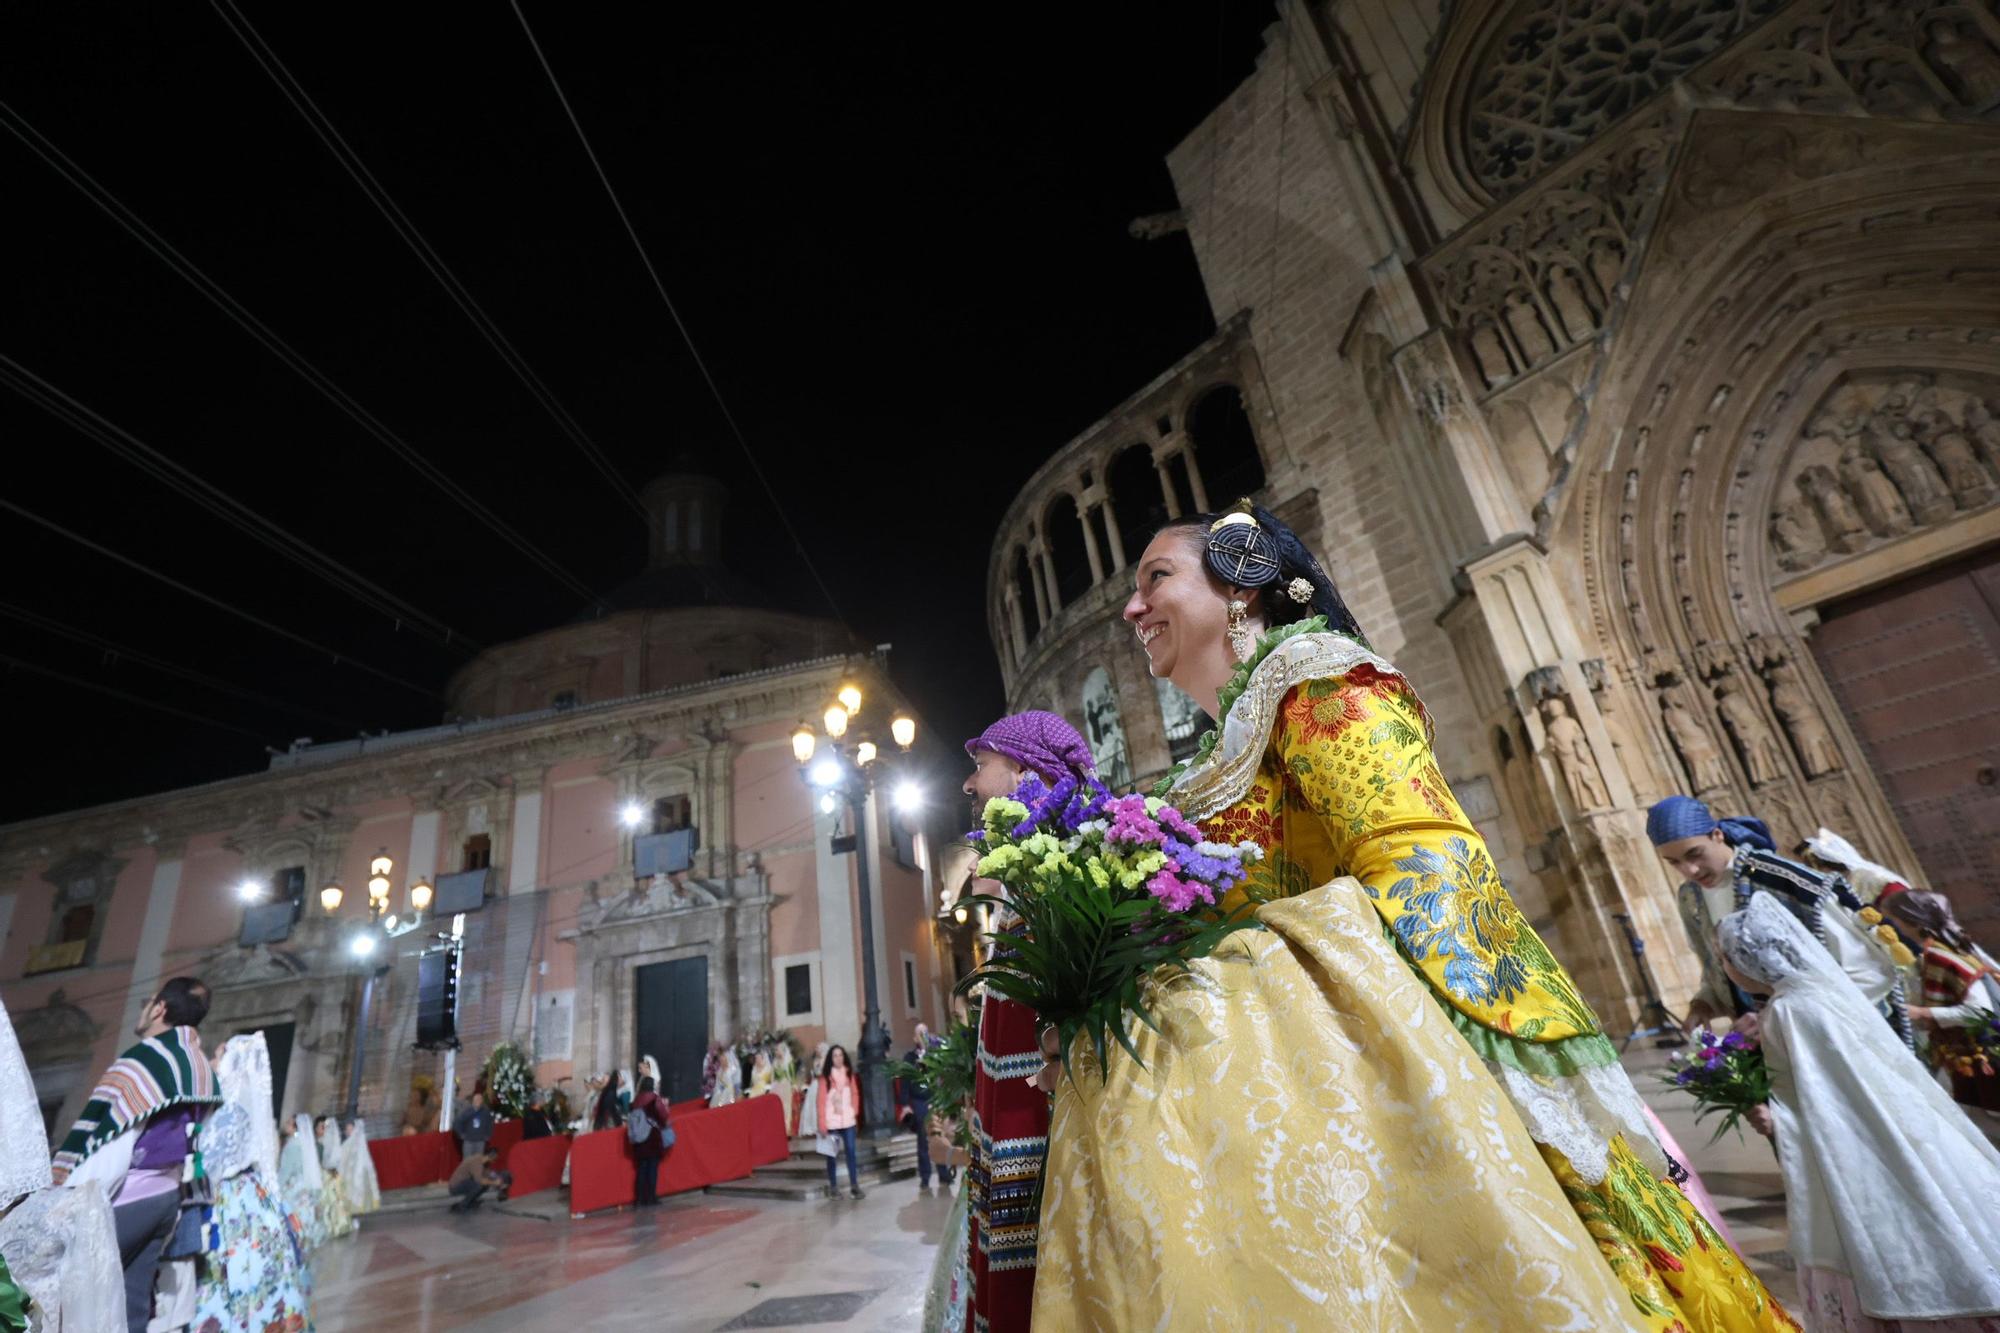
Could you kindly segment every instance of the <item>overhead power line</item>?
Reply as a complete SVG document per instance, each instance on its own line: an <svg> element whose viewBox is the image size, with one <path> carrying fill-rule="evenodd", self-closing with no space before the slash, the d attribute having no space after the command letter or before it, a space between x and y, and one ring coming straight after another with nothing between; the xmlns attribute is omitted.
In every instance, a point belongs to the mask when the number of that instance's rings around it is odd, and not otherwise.
<svg viewBox="0 0 2000 1333"><path fill-rule="evenodd" d="M335 664L344 664L430 699L438 697L435 691L374 667L338 650L325 646L154 569L140 561L119 553L0 496L0 508L187 595L332 660Z"/></svg>
<svg viewBox="0 0 2000 1333"><path fill-rule="evenodd" d="M407 626L445 647L476 650L479 645L447 624L407 602L293 534L132 435L10 357L0 353L0 382L189 500L391 620L400 628Z"/></svg>
<svg viewBox="0 0 2000 1333"><path fill-rule="evenodd" d="M60 681L73 687L113 697L132 704L247 737L262 743L266 737L246 728L143 697L109 686L87 680L5 654L0 652L0 666L23 671Z"/></svg>
<svg viewBox="0 0 2000 1333"><path fill-rule="evenodd" d="M271 47L232 0L210 0L215 11L422 264L568 438L631 508L650 521L651 515L632 486L523 357L330 121Z"/></svg>
<svg viewBox="0 0 2000 1333"><path fill-rule="evenodd" d="M243 699L273 709L359 731L366 730L367 724L272 696L109 639L16 604L0 601L0 614L59 637L100 651L107 660L128 661L189 682L209 690Z"/></svg>
<svg viewBox="0 0 2000 1333"><path fill-rule="evenodd" d="M639 236L526 17L519 0L509 0L518 21L633 246L724 419L797 551L836 619L843 619L837 601L814 563L694 341L688 327L668 293L654 263Z"/></svg>
<svg viewBox="0 0 2000 1333"><path fill-rule="evenodd" d="M593 590L453 480L450 475L385 424L203 272L7 104L0 101L0 124L263 346L419 474L558 582L596 606L599 600Z"/></svg>

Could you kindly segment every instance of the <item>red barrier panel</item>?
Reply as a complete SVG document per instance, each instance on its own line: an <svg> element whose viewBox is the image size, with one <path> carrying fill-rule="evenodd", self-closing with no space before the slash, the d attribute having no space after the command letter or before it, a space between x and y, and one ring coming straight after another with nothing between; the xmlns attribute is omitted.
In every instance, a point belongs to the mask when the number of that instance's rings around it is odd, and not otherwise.
<svg viewBox="0 0 2000 1333"><path fill-rule="evenodd" d="M748 1146L753 1167L785 1160L790 1154L790 1141L787 1133L782 1100L778 1095L768 1094L749 1099L745 1106L748 1113Z"/></svg>
<svg viewBox="0 0 2000 1333"><path fill-rule="evenodd" d="M509 1152L522 1141L525 1126L522 1121L511 1119L501 1119L496 1121L492 1137L489 1143L489 1150L497 1155L495 1167L510 1171Z"/></svg>
<svg viewBox="0 0 2000 1333"><path fill-rule="evenodd" d="M740 1103L692 1114L674 1123L677 1139L662 1165L659 1192L664 1196L748 1176L752 1169L746 1108Z"/></svg>
<svg viewBox="0 0 2000 1333"><path fill-rule="evenodd" d="M698 1097L677 1102L669 1103L667 1109L670 1117L677 1118L685 1114L691 1114L708 1109L707 1099Z"/></svg>
<svg viewBox="0 0 2000 1333"><path fill-rule="evenodd" d="M510 1199L560 1186L564 1165L570 1152L570 1139L563 1135L554 1135L532 1140L526 1140L514 1146L509 1156L507 1168L514 1177L509 1193Z"/></svg>
<svg viewBox="0 0 2000 1333"><path fill-rule="evenodd" d="M779 1098L767 1096L672 1117L677 1141L662 1163L658 1190L662 1196L747 1177L756 1166L784 1160L790 1153ZM570 1148L571 1210L573 1216L632 1203L634 1196L633 1161L623 1127L579 1136ZM515 1149L517 1155L538 1146L532 1142Z"/></svg>
<svg viewBox="0 0 2000 1333"><path fill-rule="evenodd" d="M634 1176L627 1148L626 1131L621 1127L584 1134L573 1139L570 1155L571 1192L570 1210L573 1216L632 1203L634 1199Z"/></svg>
<svg viewBox="0 0 2000 1333"><path fill-rule="evenodd" d="M368 1144L380 1186L383 1191L433 1184L447 1179L458 1164L459 1155L455 1141L448 1132L432 1133L370 1140Z"/></svg>

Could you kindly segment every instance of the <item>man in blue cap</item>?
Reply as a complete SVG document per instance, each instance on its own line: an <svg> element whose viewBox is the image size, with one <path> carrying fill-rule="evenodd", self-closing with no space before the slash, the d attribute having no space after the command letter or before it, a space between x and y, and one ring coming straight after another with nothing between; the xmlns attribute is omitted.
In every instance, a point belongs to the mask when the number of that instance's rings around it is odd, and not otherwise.
<svg viewBox="0 0 2000 1333"><path fill-rule="evenodd" d="M1734 1018L1755 1011L1755 1001L1725 976L1716 950L1715 926L1722 918L1746 906L1753 893L1770 892L1822 942L1871 1001L1883 1006L1890 1023L1909 1038L1894 950L1871 929L1862 905L1843 876L1818 871L1780 856L1766 824L1750 817L1717 819L1703 802L1685 795L1671 795L1649 809L1647 835L1665 862L1684 879L1676 899L1689 944L1702 963L1702 982L1686 1013L1689 1028L1703 1027L1717 1017Z"/></svg>

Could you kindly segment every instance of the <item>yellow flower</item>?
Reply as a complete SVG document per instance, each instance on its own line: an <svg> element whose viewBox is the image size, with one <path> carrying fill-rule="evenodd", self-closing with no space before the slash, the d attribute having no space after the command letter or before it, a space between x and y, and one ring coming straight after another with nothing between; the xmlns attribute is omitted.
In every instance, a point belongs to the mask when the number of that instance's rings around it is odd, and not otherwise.
<svg viewBox="0 0 2000 1333"><path fill-rule="evenodd" d="M1872 926L1879 925L1884 920L1879 911L1873 907L1864 907L1859 911L1858 915L1865 924Z"/></svg>

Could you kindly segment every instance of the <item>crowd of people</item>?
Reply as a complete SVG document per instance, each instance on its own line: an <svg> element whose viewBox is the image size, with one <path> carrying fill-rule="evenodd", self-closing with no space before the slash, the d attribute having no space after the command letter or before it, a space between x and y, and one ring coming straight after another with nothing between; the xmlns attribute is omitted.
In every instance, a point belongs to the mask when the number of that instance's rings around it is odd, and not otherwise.
<svg viewBox="0 0 2000 1333"><path fill-rule="evenodd" d="M1756 819L1720 819L1685 795L1653 808L1648 829L1665 862L1684 877L1678 904L1703 982L1686 1019L1690 1030L1731 1025L1738 1048L1761 1044L1771 1095L1750 1120L1775 1139L1804 1308L1787 1312L1743 1261L1701 1185L1619 1064L1619 1050L1508 895L1481 840L1437 769L1429 720L1410 682L1371 649L1318 561L1275 516L1245 504L1231 514L1177 519L1155 537L1136 566L1137 589L1123 610L1152 669L1200 702L1217 728L1157 792L1219 844L1255 843L1263 854L1242 891L1216 908L1253 907L1262 931L1239 934L1153 1000L1155 1023L1132 1031L1141 1059L1100 1065L1085 1044L1064 1054L1033 1012L989 992L980 1009L974 1090L962 1109L972 1132L966 1181L933 1274L926 1327L988 1329L1226 1326L1710 1330L2000 1330L2000 1156L1971 1116L1995 1104L1989 1042L2000 972L1938 894L1919 891L1827 831L1787 858ZM1085 740L1056 714L1007 717L967 744L975 803L1012 793L1024 777L1102 790Z"/></svg>
<svg viewBox="0 0 2000 1333"><path fill-rule="evenodd" d="M38 1103L10 1018L0 1004L0 1330L10 1333L29 1327L78 1333L170 1333L185 1328L207 1333L295 1333L310 1328L310 1250L356 1229L357 1218L380 1207L380 1190L362 1122L305 1116L280 1126L273 1101L270 1055L261 1031L233 1036L209 1053L199 1035L210 993L199 979L169 979L142 1010L131 1046L107 1069L52 1158L46 1149Z"/></svg>

